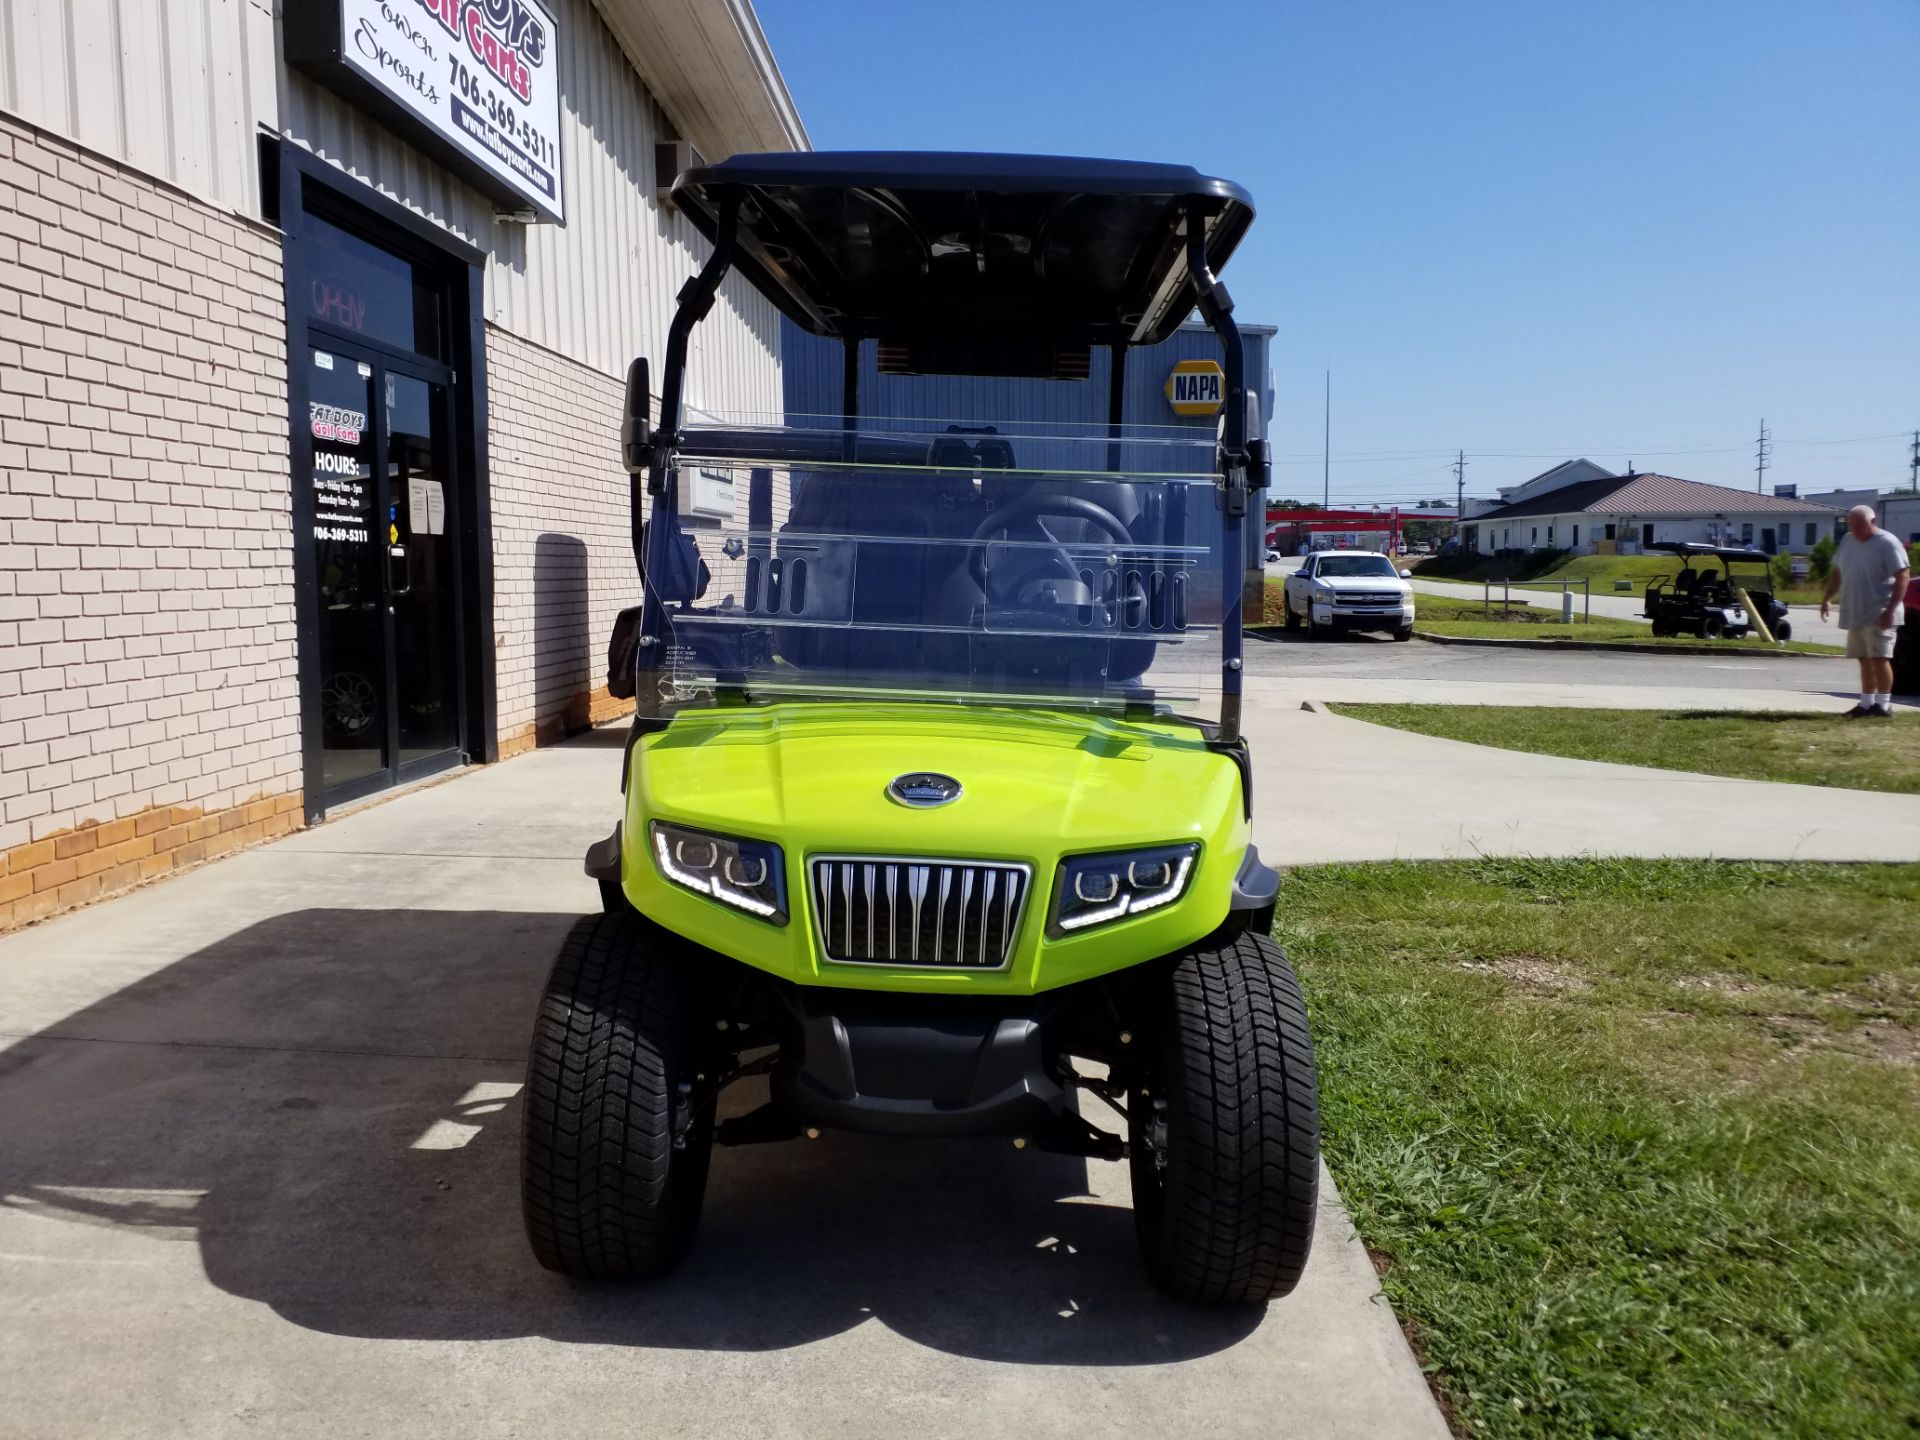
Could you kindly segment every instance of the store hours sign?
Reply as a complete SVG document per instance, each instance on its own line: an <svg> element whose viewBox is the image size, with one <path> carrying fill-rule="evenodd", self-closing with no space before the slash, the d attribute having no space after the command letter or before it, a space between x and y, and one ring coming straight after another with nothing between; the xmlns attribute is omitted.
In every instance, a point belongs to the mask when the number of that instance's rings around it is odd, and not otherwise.
<svg viewBox="0 0 1920 1440"><path fill-rule="evenodd" d="M407 136L455 164L470 180L512 207L528 206L551 220L564 222L556 22L540 0L306 0L287 8L288 60L382 114Z"/></svg>

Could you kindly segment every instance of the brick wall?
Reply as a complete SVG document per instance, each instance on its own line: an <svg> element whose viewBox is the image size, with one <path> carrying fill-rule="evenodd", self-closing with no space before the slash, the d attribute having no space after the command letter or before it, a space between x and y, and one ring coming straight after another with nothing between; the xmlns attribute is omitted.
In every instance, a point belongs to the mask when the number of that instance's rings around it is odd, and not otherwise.
<svg viewBox="0 0 1920 1440"><path fill-rule="evenodd" d="M502 758L631 709L630 702L612 701L605 691L605 647L618 611L640 601L628 529L628 478L620 462L618 440L623 384L491 325L487 329L487 371L498 730Z"/></svg>
<svg viewBox="0 0 1920 1440"><path fill-rule="evenodd" d="M79 858L100 848L67 836L113 826L111 849L197 823L204 833L173 850L246 828L296 824L299 765L288 481L283 301L279 241L272 231L188 198L0 116L0 859L0 926L23 892L45 894L81 880Z"/></svg>

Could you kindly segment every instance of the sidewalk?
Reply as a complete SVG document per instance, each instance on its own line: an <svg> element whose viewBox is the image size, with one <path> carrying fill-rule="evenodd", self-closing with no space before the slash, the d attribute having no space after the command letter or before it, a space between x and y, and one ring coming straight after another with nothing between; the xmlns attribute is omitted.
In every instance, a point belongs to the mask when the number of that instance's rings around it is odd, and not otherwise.
<svg viewBox="0 0 1920 1440"><path fill-rule="evenodd" d="M1256 758L1255 840L1264 858L1287 865L1333 860L1444 859L1490 854L1549 856L1599 855L1843 861L1920 861L1920 797L1722 778L1493 749L1278 705L1250 706L1246 730Z"/></svg>
<svg viewBox="0 0 1920 1440"><path fill-rule="evenodd" d="M0 1409L9 1435L242 1437L293 1432L457 1437L591 1433L872 1437L1300 1435L1445 1440L1446 1429L1328 1181L1314 1258L1300 1291L1263 1311L1176 1306L1150 1291L1135 1255L1125 1166L1017 1151L1000 1142L910 1142L851 1136L716 1152L702 1234L685 1268L652 1287L576 1287L535 1268L519 1228L516 1170L519 1087L537 993L570 918L598 903L579 858L617 812L617 729L435 786L0 940Z"/></svg>

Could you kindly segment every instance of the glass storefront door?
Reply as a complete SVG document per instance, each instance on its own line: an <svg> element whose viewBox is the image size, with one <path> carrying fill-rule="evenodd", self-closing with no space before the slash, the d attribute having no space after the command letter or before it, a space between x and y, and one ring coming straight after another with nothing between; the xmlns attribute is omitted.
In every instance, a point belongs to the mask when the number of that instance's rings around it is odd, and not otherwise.
<svg viewBox="0 0 1920 1440"><path fill-rule="evenodd" d="M323 798L332 805L458 762L461 739L461 664L457 536L458 488L454 481L448 375L432 362L410 362L339 338L316 336L309 346L307 388L311 436L314 569L318 594L318 704Z"/></svg>

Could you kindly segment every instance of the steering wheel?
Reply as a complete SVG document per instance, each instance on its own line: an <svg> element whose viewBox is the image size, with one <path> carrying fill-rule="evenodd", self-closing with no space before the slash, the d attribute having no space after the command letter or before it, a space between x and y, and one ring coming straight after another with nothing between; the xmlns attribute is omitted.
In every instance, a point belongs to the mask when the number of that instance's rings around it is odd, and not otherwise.
<svg viewBox="0 0 1920 1440"><path fill-rule="evenodd" d="M976 529L971 539L976 543L968 559L971 572L984 591L986 587L986 547L977 543L1001 533L1009 539L1036 539L1055 547L1032 558L1037 562L1024 568L1029 576L1036 576L1057 563L1063 576L1078 577L1079 567L1068 550L1044 525L1043 517L1082 520L1098 528L1119 546L1131 546L1135 541L1124 523L1107 508L1085 497L1037 493L1025 495L991 512Z"/></svg>

